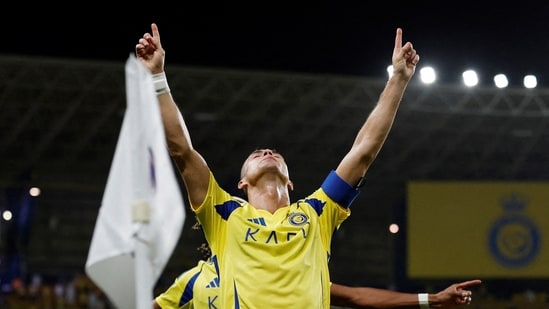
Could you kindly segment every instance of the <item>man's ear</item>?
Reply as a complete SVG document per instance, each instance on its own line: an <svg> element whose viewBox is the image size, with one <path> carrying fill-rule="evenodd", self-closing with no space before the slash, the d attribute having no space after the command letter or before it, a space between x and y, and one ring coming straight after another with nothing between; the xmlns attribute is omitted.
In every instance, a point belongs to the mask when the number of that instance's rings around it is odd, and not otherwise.
<svg viewBox="0 0 549 309"><path fill-rule="evenodd" d="M241 189L245 191L245 189L247 186L248 185L247 182L245 182L242 178L238 183L237 187L239 188L237 189Z"/></svg>
<svg viewBox="0 0 549 309"><path fill-rule="evenodd" d="M293 191L294 187L293 183L290 179L288 182L287 188L288 186L289 191Z"/></svg>

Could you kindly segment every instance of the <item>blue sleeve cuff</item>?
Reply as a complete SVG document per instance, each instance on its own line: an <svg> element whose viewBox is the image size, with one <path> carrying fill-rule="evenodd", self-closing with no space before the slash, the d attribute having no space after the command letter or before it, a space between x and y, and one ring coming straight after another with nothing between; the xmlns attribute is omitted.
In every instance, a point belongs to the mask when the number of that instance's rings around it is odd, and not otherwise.
<svg viewBox="0 0 549 309"><path fill-rule="evenodd" d="M323 182L321 187L330 198L345 208L349 208L352 203L360 193L358 189L351 186L338 176L333 169Z"/></svg>

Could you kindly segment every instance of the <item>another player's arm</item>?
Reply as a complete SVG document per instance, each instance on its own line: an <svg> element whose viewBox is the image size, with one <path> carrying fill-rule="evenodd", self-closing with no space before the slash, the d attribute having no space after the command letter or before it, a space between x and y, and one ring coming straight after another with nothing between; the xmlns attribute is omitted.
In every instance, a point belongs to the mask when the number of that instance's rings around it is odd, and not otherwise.
<svg viewBox="0 0 549 309"><path fill-rule="evenodd" d="M351 287L332 283L330 292L332 305L353 308L399 309L408 308L420 308L419 298L419 294L413 293L406 293L382 289L366 287ZM430 294L424 294L427 298L429 308L449 308L466 304L470 304L472 292L468 289L476 285L481 284L481 280L476 279L453 284L438 293Z"/></svg>

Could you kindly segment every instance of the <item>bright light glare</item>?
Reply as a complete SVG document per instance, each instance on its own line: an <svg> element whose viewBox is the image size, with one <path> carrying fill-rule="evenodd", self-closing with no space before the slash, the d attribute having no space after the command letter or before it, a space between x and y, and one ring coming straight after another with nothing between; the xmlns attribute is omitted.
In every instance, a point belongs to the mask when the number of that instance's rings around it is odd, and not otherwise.
<svg viewBox="0 0 549 309"><path fill-rule="evenodd" d="M40 195L41 191L41 189L37 187L32 187L31 189L30 187L29 193L31 196L36 197Z"/></svg>
<svg viewBox="0 0 549 309"><path fill-rule="evenodd" d="M508 86L508 80L505 74L498 74L494 76L494 83L496 87L500 88L504 88Z"/></svg>
<svg viewBox="0 0 549 309"><path fill-rule="evenodd" d="M2 216L3 220L8 221L10 221L11 220L13 216L12 212L8 210L4 210L2 213Z"/></svg>
<svg viewBox="0 0 549 309"><path fill-rule="evenodd" d="M462 73L463 81L463 83L468 87L472 87L477 85L479 81L476 72L472 70L467 70Z"/></svg>
<svg viewBox="0 0 549 309"><path fill-rule="evenodd" d="M389 65L386 70L387 70L389 80L392 77L393 73L393 66L391 65Z"/></svg>
<svg viewBox="0 0 549 309"><path fill-rule="evenodd" d="M420 77L422 82L426 84L430 84L434 83L436 79L436 75L435 70L431 67L423 67L420 71Z"/></svg>
<svg viewBox="0 0 549 309"><path fill-rule="evenodd" d="M424 84L434 84L438 79L436 71L434 67L430 66L425 66L418 70L420 81ZM474 87L480 84L480 78L477 72L473 69L467 69L462 72L462 81L465 86L470 87ZM501 89L509 87L510 81L507 75L503 73L499 73L493 76L493 82L496 87ZM531 74L529 75L525 75L523 79L523 86L526 88L535 88L538 86L538 82L536 76ZM386 68L389 79L393 76L393 69L394 69L392 65L388 65Z"/></svg>
<svg viewBox="0 0 549 309"><path fill-rule="evenodd" d="M389 231L394 234L398 233L399 229L399 228L398 224L393 223L393 225L392 223L389 227Z"/></svg>
<svg viewBox="0 0 549 309"><path fill-rule="evenodd" d="M535 88L537 85L537 78L533 75L526 75L523 80L523 83L526 88Z"/></svg>

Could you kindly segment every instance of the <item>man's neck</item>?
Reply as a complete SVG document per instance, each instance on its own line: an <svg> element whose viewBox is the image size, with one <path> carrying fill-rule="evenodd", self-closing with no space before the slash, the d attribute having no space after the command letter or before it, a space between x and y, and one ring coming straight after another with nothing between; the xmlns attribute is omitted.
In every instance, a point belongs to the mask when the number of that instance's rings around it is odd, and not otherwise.
<svg viewBox="0 0 549 309"><path fill-rule="evenodd" d="M258 209L262 209L273 213L278 209L286 206L290 204L288 189L287 187L282 185L278 184L271 183L266 185L249 187L247 188L248 202L253 206Z"/></svg>

